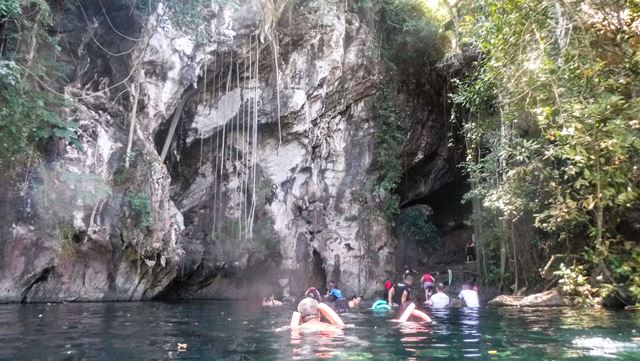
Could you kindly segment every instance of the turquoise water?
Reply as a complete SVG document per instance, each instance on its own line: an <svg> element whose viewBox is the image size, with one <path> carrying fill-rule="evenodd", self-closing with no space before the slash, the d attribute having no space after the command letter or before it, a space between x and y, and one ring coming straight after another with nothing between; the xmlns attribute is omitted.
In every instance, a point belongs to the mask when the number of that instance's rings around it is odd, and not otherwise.
<svg viewBox="0 0 640 361"><path fill-rule="evenodd" d="M369 360L510 359L536 360L551 359L609 359L640 360L640 313L591 310L546 309L530 310L504 309L483 309L477 312L457 310L432 315L436 323L431 325L408 324L399 325L389 321L391 315L375 315L365 310L345 316L346 323L353 324L342 334L327 336L292 333L281 326L288 324L291 314L290 307L263 310L258 304L247 302L203 302L170 303L96 303L72 304L0 305L0 360L282 360L301 359ZM178 343L187 343L187 351L177 351Z"/></svg>

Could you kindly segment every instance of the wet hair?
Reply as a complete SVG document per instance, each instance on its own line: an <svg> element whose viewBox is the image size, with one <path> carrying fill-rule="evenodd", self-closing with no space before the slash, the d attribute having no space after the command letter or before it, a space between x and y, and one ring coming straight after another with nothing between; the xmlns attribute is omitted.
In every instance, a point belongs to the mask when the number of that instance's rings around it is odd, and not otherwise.
<svg viewBox="0 0 640 361"><path fill-rule="evenodd" d="M309 298L305 298L297 305L297 310L301 315L304 321L317 317L318 313L318 303L315 299Z"/></svg>
<svg viewBox="0 0 640 361"><path fill-rule="evenodd" d="M331 280L329 282L330 285L337 286L337 283L335 281Z"/></svg>
<svg viewBox="0 0 640 361"><path fill-rule="evenodd" d="M320 294L318 290L314 287L311 287L307 289L304 295L305 297L314 299L317 301L321 301L322 299Z"/></svg>

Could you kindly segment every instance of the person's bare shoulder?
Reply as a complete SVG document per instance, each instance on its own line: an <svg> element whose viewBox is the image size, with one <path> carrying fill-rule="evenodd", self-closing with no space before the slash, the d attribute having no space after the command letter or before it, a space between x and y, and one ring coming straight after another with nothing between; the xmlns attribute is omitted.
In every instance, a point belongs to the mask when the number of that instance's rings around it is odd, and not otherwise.
<svg viewBox="0 0 640 361"><path fill-rule="evenodd" d="M313 332L324 331L335 331L342 332L342 329L339 327L328 323L322 322L309 322L303 324L299 326L299 329L303 331L309 331Z"/></svg>

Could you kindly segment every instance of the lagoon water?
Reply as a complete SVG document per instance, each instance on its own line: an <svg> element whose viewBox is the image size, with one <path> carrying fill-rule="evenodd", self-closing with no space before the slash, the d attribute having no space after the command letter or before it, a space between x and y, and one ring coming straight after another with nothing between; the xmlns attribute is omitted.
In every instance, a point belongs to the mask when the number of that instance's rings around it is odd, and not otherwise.
<svg viewBox="0 0 640 361"><path fill-rule="evenodd" d="M294 360L319 359L350 360L404 360L517 359L525 360L600 359L640 360L640 313L596 310L548 309L482 309L478 311L454 310L432 314L436 323L429 325L410 324L400 325L390 321L391 314L374 314L366 309L345 316L345 321L351 325L342 334L332 335L299 334L284 328L291 316L291 306L263 310L258 304L250 302L193 301L173 303L148 302L140 303L92 303L0 305L0 360ZM186 351L178 351L178 343L186 344Z"/></svg>

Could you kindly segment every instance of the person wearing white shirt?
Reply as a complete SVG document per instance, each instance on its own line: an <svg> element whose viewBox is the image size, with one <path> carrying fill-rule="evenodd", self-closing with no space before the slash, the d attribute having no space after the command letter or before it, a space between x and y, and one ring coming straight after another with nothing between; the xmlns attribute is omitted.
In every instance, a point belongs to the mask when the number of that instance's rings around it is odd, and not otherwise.
<svg viewBox="0 0 640 361"><path fill-rule="evenodd" d="M462 289L459 295L459 297L464 303L466 307L475 308L476 308L480 307L479 302L478 294L477 291L473 290L469 285L463 285Z"/></svg>
<svg viewBox="0 0 640 361"><path fill-rule="evenodd" d="M448 296L443 292L444 286L441 282L436 285L436 293L431 296L425 303L432 308L448 308L450 300Z"/></svg>

